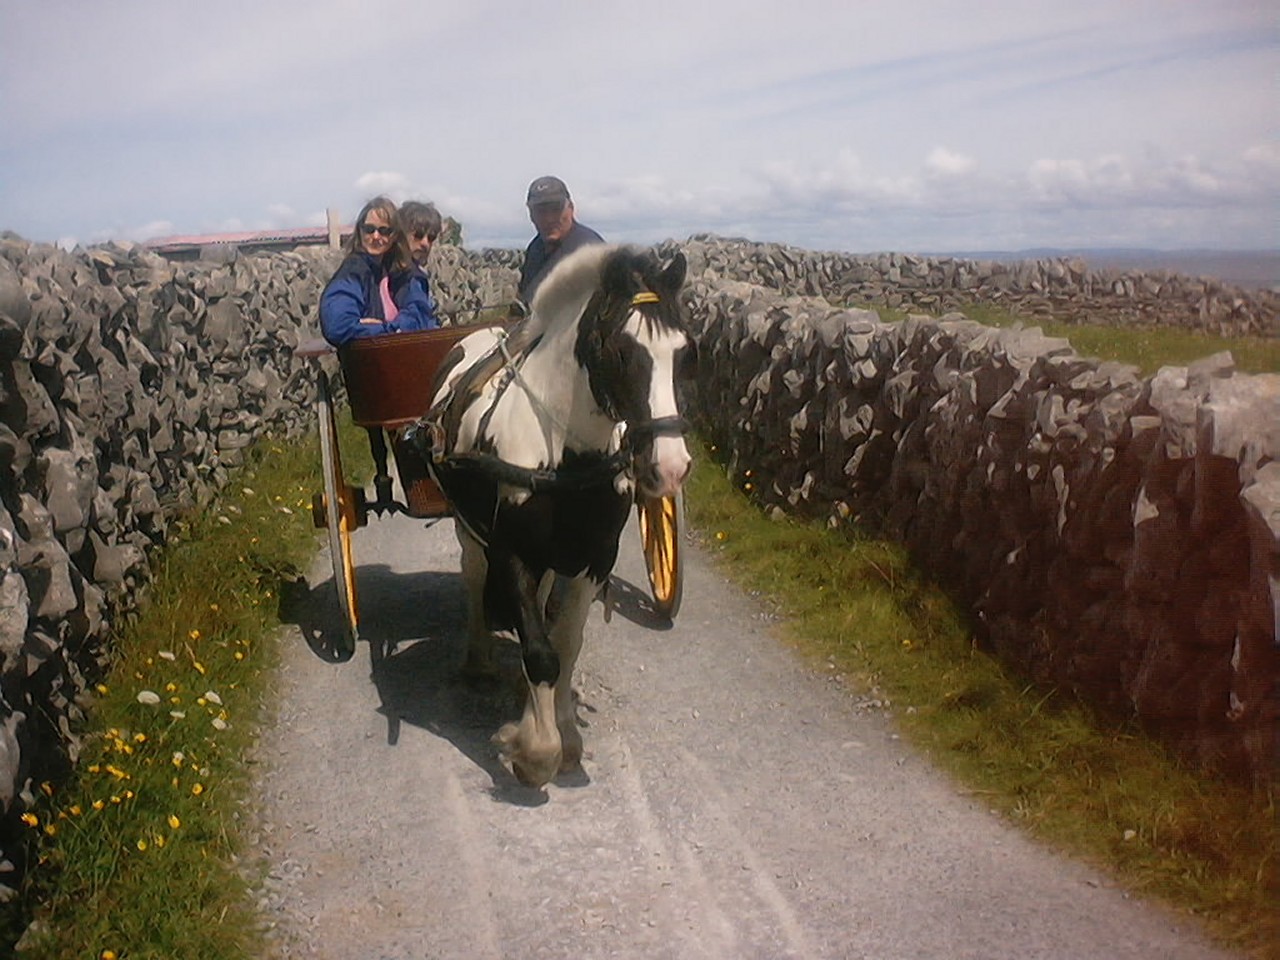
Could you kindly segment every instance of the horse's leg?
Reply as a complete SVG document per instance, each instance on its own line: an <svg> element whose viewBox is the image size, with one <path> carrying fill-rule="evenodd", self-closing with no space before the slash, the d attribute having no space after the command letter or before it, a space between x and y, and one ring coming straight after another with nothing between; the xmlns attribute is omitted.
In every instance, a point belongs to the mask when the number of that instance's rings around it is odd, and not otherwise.
<svg viewBox="0 0 1280 960"><path fill-rule="evenodd" d="M455 523L456 534L461 548L461 568L467 592L468 620L468 641L466 655L462 669L462 675L475 678L491 678L497 675L495 636L486 623L484 607L484 597L487 563L483 546L459 523Z"/></svg>
<svg viewBox="0 0 1280 960"><path fill-rule="evenodd" d="M494 737L519 781L528 786L540 787L550 781L560 769L562 754L556 711L556 686L562 674L558 657L550 642L539 597L539 583L525 564L511 552L490 547L486 602L502 605L499 615L503 621L514 619L521 644L524 672L529 691L520 723L505 725Z"/></svg>
<svg viewBox="0 0 1280 960"><path fill-rule="evenodd" d="M572 770L580 766L583 753L583 739L577 723L577 712L572 689L573 672L583 643L583 633L592 603L599 591L599 584L588 578L557 577L553 599L547 609L550 622L550 641L560 661L560 674L555 687L555 702L556 720L562 743L561 772Z"/></svg>

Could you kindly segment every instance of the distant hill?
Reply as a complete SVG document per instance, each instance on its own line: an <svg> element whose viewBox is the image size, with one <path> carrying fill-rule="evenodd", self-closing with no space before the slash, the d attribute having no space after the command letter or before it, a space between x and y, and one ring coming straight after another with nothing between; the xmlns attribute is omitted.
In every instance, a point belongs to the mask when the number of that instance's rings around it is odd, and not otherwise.
<svg viewBox="0 0 1280 960"><path fill-rule="evenodd" d="M1067 249L1038 248L1018 251L972 251L935 254L973 259L985 259L1005 262L1050 257L1080 257L1093 269L1117 269L1168 270L1195 277L1205 276L1217 278L1224 283L1250 289L1270 289L1280 292L1280 251L1231 251L1209 250L1168 251L1141 249Z"/></svg>

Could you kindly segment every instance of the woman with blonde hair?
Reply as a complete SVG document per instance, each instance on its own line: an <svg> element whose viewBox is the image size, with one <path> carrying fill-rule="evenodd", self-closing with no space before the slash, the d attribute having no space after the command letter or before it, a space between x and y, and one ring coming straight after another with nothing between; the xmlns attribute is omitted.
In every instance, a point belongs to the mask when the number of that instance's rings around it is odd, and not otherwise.
<svg viewBox="0 0 1280 960"><path fill-rule="evenodd" d="M326 339L337 347L358 338L415 330L431 329L439 326L423 275L415 266L407 236L401 227L396 205L386 196L372 198L361 210L351 237L347 256L322 293L320 304L321 331Z"/></svg>

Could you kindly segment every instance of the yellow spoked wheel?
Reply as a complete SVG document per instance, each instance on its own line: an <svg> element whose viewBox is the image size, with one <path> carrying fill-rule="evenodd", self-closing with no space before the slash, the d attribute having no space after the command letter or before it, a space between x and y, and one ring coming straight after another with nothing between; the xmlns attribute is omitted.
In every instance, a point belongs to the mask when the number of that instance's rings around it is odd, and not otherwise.
<svg viewBox="0 0 1280 960"><path fill-rule="evenodd" d="M314 524L327 528L334 578L343 624L337 652L343 660L351 658L359 637L359 620L354 561L351 540L352 531L363 525L363 492L345 484L338 442L337 427L328 376L323 371L319 373L317 404L324 489L323 495L314 495L312 507Z"/></svg>
<svg viewBox="0 0 1280 960"><path fill-rule="evenodd" d="M684 513L682 492L675 495L658 498L638 497L637 504L643 552L656 611L662 616L674 620L682 601L683 573L680 557L680 539Z"/></svg>

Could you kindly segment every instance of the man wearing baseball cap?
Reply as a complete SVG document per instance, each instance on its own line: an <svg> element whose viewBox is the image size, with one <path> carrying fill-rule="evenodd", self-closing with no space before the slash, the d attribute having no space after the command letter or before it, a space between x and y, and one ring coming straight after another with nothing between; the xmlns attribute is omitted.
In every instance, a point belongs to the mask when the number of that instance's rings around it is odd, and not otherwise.
<svg viewBox="0 0 1280 960"><path fill-rule="evenodd" d="M554 265L571 252L584 245L604 242L603 238L594 230L576 221L574 206L567 188L563 181L553 175L536 178L530 185L527 194L527 204L531 221L538 232L526 249L518 290L519 299L529 305L538 286Z"/></svg>

